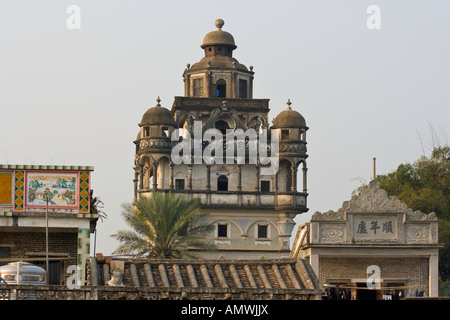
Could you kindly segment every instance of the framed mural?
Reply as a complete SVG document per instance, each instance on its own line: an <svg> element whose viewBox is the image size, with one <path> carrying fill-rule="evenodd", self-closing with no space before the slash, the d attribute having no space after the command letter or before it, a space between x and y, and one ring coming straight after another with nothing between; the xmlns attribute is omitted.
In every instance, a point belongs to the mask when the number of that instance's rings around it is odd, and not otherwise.
<svg viewBox="0 0 450 320"><path fill-rule="evenodd" d="M13 192L12 193L13 187L13 173L11 172L0 172L0 206L12 206Z"/></svg>
<svg viewBox="0 0 450 320"><path fill-rule="evenodd" d="M46 206L46 194L49 198L49 206L68 207L73 207L77 206L78 193L77 182L77 173L45 173L34 172L30 173L27 173L27 206Z"/></svg>

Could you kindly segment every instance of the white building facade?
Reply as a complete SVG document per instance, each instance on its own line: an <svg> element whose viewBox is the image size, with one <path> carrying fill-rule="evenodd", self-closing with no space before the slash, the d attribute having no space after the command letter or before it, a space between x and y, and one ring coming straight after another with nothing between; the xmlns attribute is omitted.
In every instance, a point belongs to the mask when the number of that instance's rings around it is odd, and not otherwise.
<svg viewBox="0 0 450 320"><path fill-rule="evenodd" d="M309 222L299 226L292 252L290 257L299 257L308 259L322 286L332 288L347 288L354 298L370 298L377 299L397 297L425 296L438 297L438 251L441 246L438 242L438 220L435 213L425 214L419 211L413 211L397 198L388 196L385 190L379 188L377 181L373 180L366 189L349 201L344 202L342 207L337 212L331 211L323 213L315 212Z"/></svg>

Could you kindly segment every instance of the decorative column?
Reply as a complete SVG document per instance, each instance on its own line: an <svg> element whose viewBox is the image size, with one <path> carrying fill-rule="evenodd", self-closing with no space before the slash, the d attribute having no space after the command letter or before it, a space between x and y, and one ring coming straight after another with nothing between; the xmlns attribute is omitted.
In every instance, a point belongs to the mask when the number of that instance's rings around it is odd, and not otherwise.
<svg viewBox="0 0 450 320"><path fill-rule="evenodd" d="M255 189L257 192L260 191L260 166L258 163L256 166L256 185Z"/></svg>
<svg viewBox="0 0 450 320"><path fill-rule="evenodd" d="M238 205L242 205L242 193L241 195L242 187L242 165L238 165L237 167L238 173L238 183L237 188L238 194Z"/></svg>
<svg viewBox="0 0 450 320"><path fill-rule="evenodd" d="M170 190L174 190L174 164L172 163L169 164L170 180Z"/></svg>
<svg viewBox="0 0 450 320"><path fill-rule="evenodd" d="M140 166L140 184L139 189L144 189L144 163L141 163Z"/></svg>
<svg viewBox="0 0 450 320"><path fill-rule="evenodd" d="M260 205L260 171L260 166L258 163L256 166L256 205Z"/></svg>
<svg viewBox="0 0 450 320"><path fill-rule="evenodd" d="M206 186L206 190L209 191L211 190L210 175L211 171L211 167L210 165L206 165L207 173L206 179L207 177Z"/></svg>
<svg viewBox="0 0 450 320"><path fill-rule="evenodd" d="M153 188L156 192L157 188L157 169L158 165L159 164L155 163L153 165Z"/></svg>
<svg viewBox="0 0 450 320"><path fill-rule="evenodd" d="M438 260L439 258L437 253L435 254L431 254L429 258L429 297L437 297L439 296L439 292L438 283L439 283L438 278Z"/></svg>
<svg viewBox="0 0 450 320"><path fill-rule="evenodd" d="M274 205L277 206L278 206L278 197L279 185L278 178L279 176L278 171L274 176L274 194L275 192L274 199Z"/></svg>
<svg viewBox="0 0 450 320"><path fill-rule="evenodd" d="M296 192L297 188L297 167L294 165L292 165L291 168L291 172L292 178L291 182L292 182L291 190L292 192Z"/></svg>
<svg viewBox="0 0 450 320"><path fill-rule="evenodd" d="M307 170L308 170L306 166L306 162L303 163L303 169L302 167L303 173L303 192L306 193L307 191Z"/></svg>
<svg viewBox="0 0 450 320"><path fill-rule="evenodd" d="M211 72L209 71L207 71L205 75L205 81L203 91L204 91L203 94L204 97L210 97L210 93L211 79Z"/></svg>
<svg viewBox="0 0 450 320"><path fill-rule="evenodd" d="M236 72L233 71L231 75L231 86L230 84L231 89L230 92L231 90L229 97L232 98L236 98L236 90L237 92L236 86L237 80L236 82L237 75L236 77ZM233 68L235 68L235 66L233 63Z"/></svg>
<svg viewBox="0 0 450 320"><path fill-rule="evenodd" d="M207 173L206 179L207 177L206 186L206 204L210 205L211 203L211 192L210 194L211 188L211 169L211 165L206 165Z"/></svg>
<svg viewBox="0 0 450 320"><path fill-rule="evenodd" d="M133 179L134 187L134 198L136 201L137 197L137 193L138 195L137 191L139 179L138 181L138 174L139 176L138 172L135 172L135 178Z"/></svg>
<svg viewBox="0 0 450 320"><path fill-rule="evenodd" d="M186 97L190 97L191 96L190 91L190 75L188 74L187 73L184 79L185 83L185 95Z"/></svg>
<svg viewBox="0 0 450 320"><path fill-rule="evenodd" d="M238 182L237 189L238 191L242 191L242 165L238 165L237 167L238 173Z"/></svg>
<svg viewBox="0 0 450 320"><path fill-rule="evenodd" d="M254 98L253 97L253 83L254 77L252 76L250 76L249 80L248 97L250 99ZM249 66L251 72L253 70L253 66Z"/></svg>
<svg viewBox="0 0 450 320"><path fill-rule="evenodd" d="M192 191L192 166L194 166L190 164L189 166L188 164L188 190Z"/></svg>

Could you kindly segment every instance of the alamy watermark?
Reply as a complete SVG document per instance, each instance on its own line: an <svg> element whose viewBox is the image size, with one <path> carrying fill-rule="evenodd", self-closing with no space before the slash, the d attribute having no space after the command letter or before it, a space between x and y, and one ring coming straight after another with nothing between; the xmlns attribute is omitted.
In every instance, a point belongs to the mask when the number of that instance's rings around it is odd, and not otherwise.
<svg viewBox="0 0 450 320"><path fill-rule="evenodd" d="M66 284L67 288L71 290L76 289L80 289L81 279L81 267L80 267L76 265L71 265L67 267L66 273L70 275L67 279Z"/></svg>
<svg viewBox="0 0 450 320"><path fill-rule="evenodd" d="M171 137L172 142L180 141L172 149L171 157L174 164L201 164L206 163L207 165L218 164L223 164L225 159L225 164L245 164L247 158L249 164L261 165L260 170L261 175L273 175L277 173L279 168L279 140L276 130L271 130L269 139L269 130L265 129L259 132L252 128L246 130L240 129L227 129L224 135L219 129L211 128L203 132L201 121L194 121L192 138L190 131L183 129L173 130Z"/></svg>
<svg viewBox="0 0 450 320"><path fill-rule="evenodd" d="M77 30L81 29L81 10L79 6L75 5L71 5L67 7L66 12L69 15L66 21L66 27L70 30Z"/></svg>
<svg viewBox="0 0 450 320"><path fill-rule="evenodd" d="M380 289L381 287L381 270L379 266L375 265L371 265L367 267L367 274L368 276L366 281L367 287L367 288L372 289Z"/></svg>
<svg viewBox="0 0 450 320"><path fill-rule="evenodd" d="M377 30L381 29L381 10L379 6L377 5L371 5L367 7L366 13L371 15L367 18L366 24L368 29L371 30Z"/></svg>

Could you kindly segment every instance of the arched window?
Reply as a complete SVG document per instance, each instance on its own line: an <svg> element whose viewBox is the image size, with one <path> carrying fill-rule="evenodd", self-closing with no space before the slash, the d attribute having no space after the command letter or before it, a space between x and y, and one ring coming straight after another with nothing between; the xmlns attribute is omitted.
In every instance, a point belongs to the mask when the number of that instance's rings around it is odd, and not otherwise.
<svg viewBox="0 0 450 320"><path fill-rule="evenodd" d="M240 78L238 82L239 84L239 98L247 98L247 80L241 79Z"/></svg>
<svg viewBox="0 0 450 320"><path fill-rule="evenodd" d="M290 161L286 160L287 159L283 159L279 161L278 182L278 186L280 187L279 191L282 192L290 192L292 187L292 172L291 165Z"/></svg>
<svg viewBox="0 0 450 320"><path fill-rule="evenodd" d="M226 97L226 84L225 80L221 79L219 79L216 84L217 88L216 93L216 97Z"/></svg>
<svg viewBox="0 0 450 320"><path fill-rule="evenodd" d="M202 78L196 78L198 79L193 79L193 96L195 97L199 97L203 96L204 90L204 79Z"/></svg>
<svg viewBox="0 0 450 320"><path fill-rule="evenodd" d="M217 188L218 191L228 191L228 178L224 175L220 175L218 179Z"/></svg>
<svg viewBox="0 0 450 320"><path fill-rule="evenodd" d="M290 164L286 169L286 192L290 192L292 188L292 178L293 180L291 166Z"/></svg>
<svg viewBox="0 0 450 320"><path fill-rule="evenodd" d="M229 129L230 129L230 127L226 121L222 120L218 120L215 124L215 128L219 130L222 134L226 134L226 130Z"/></svg>

